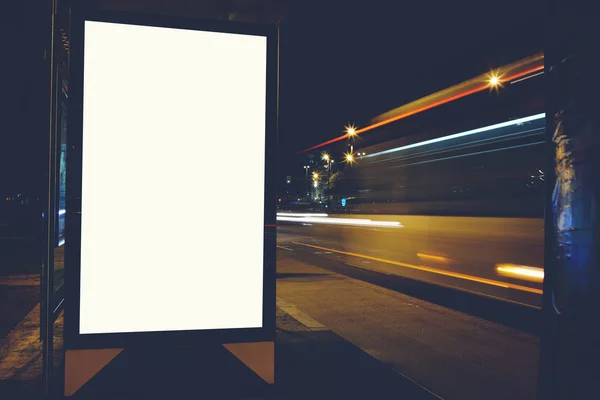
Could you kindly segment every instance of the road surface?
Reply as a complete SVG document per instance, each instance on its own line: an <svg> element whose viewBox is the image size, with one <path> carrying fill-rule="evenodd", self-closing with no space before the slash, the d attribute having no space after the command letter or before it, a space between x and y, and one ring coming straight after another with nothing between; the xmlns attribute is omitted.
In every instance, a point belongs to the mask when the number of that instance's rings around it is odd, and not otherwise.
<svg viewBox="0 0 600 400"><path fill-rule="evenodd" d="M543 219L509 218L443 217L393 215L386 216L354 215L332 216L325 218L279 218L279 233L295 235L294 244L322 251L327 256L382 273L400 276L472 292L537 308L541 307L544 250L543 241ZM372 223L360 226L347 224L370 219ZM398 226L377 226L382 223L398 223ZM336 223L328 223L329 219Z"/></svg>
<svg viewBox="0 0 600 400"><path fill-rule="evenodd" d="M424 284L402 276L426 272L350 255L353 251L390 258L408 248L418 246L414 240L405 245L399 244L395 254L393 249L369 248L378 242L374 238L384 236L381 231L352 227L295 226L280 225L278 229L277 296L335 333L387 365L397 373L410 379L441 398L449 400L495 400L506 399L523 400L535 398L539 341L535 322L539 311L533 308L436 285ZM494 248L494 243L503 243L501 237L488 240L488 248ZM387 237L388 241L398 240L403 234L395 233ZM343 250L345 254L329 251L329 247ZM439 246L452 246L439 239ZM393 268L408 272L397 275ZM485 248L482 254L495 254ZM445 279L461 279L438 275ZM349 235L348 229L357 230ZM446 255L456 257L457 252Z"/></svg>

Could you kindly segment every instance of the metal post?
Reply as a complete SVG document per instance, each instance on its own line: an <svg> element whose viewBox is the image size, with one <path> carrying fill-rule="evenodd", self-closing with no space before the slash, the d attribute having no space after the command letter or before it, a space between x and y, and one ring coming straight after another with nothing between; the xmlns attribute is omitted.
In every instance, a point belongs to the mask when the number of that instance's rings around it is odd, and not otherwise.
<svg viewBox="0 0 600 400"><path fill-rule="evenodd" d="M308 178L309 166L304 166L305 172L305 195L304 197L310 196L309 191L309 180Z"/></svg>
<svg viewBox="0 0 600 400"><path fill-rule="evenodd" d="M541 349L539 367L538 400L560 400L586 398L597 388L596 380L600 373L600 342L600 320L598 316L600 301L599 233L600 229L598 210L600 168L598 155L600 148L600 120L598 116L600 105L595 67L600 52L593 39L599 36L590 3L578 0L551 0L548 5L548 40L545 56L545 70L547 86L547 131L548 155L545 224L545 274L543 304L544 325L541 331Z"/></svg>
<svg viewBox="0 0 600 400"><path fill-rule="evenodd" d="M331 186L330 177L331 179L331 175L332 161L330 157L328 160L328 166L327 171L328 169L327 176L327 199L326 203L328 210L330 205Z"/></svg>
<svg viewBox="0 0 600 400"><path fill-rule="evenodd" d="M49 49L49 74L50 78L49 85L49 111L48 152L48 161L44 217L44 237L42 238L44 257L42 280L41 284L42 304L40 317L42 346L42 382L44 394L49 397L52 392L53 351L54 333L53 328L54 322L52 305L53 285L54 243L53 237L55 216L54 197L54 181L55 177L54 158L56 136L55 122L56 99L55 48L55 26L57 11L57 0L51 0L51 15Z"/></svg>

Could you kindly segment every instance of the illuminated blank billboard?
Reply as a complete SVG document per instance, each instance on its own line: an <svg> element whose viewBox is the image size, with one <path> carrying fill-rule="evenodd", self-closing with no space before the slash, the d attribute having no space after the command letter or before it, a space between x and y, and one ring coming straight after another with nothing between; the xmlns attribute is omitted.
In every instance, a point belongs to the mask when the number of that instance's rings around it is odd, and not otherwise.
<svg viewBox="0 0 600 400"><path fill-rule="evenodd" d="M81 237L79 289L79 334L92 334L258 328L263 324L265 201L265 165L267 54L267 37L263 36L92 21L85 21L83 47L83 98L81 188Z"/></svg>

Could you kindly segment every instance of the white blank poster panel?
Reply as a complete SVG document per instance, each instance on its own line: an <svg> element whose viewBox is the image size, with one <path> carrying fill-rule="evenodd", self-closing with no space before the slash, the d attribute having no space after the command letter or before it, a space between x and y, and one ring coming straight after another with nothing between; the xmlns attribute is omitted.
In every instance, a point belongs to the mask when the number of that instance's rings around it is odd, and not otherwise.
<svg viewBox="0 0 600 400"><path fill-rule="evenodd" d="M258 36L85 21L84 66L80 324L80 334L254 328L262 326L266 83L266 37Z"/></svg>

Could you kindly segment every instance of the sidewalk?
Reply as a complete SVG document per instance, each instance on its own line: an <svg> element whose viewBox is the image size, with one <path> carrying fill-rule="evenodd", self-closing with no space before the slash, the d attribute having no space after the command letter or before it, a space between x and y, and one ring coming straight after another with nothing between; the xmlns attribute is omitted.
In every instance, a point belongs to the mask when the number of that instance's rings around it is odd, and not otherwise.
<svg viewBox="0 0 600 400"><path fill-rule="evenodd" d="M346 399L385 400L389 399L400 400L439 400L439 398L427 392L409 380L398 374L390 367L382 363L320 324L297 310L292 306L279 303L277 313L276 370L276 385L286 399ZM288 312L293 313L293 317Z"/></svg>
<svg viewBox="0 0 600 400"><path fill-rule="evenodd" d="M408 380L397 374L389 367L376 360L284 301L278 299L276 349L276 384L270 387L223 348L197 348L175 353L166 348L143 353L127 349L84 386L73 398L82 400L103 399L171 399L182 398L280 400L317 399L436 399ZM0 396L3 400L40 398L41 344L38 339L39 304L0 344ZM57 319L55 344L57 363L62 358L62 316ZM222 360L217 364L213 360Z"/></svg>

